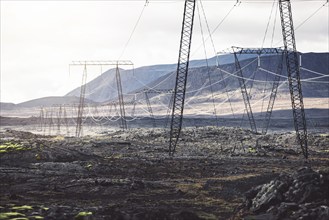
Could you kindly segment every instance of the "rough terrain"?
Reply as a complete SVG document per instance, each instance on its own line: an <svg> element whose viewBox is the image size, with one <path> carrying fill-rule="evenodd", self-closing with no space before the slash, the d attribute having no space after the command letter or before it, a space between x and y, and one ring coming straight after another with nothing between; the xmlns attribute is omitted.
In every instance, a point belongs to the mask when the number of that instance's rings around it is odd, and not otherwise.
<svg viewBox="0 0 329 220"><path fill-rule="evenodd" d="M163 129L133 129L127 132L117 131L95 136L86 136L82 138L38 135L27 132L8 130L1 132L0 165L0 219L156 219L236 219L255 214L246 207L241 211L242 205L246 203L245 193L252 188L278 178L284 174L288 175L296 172L302 167L310 167L314 170L327 170L329 166L329 133L315 133L309 135L310 159L304 160L296 143L294 133L256 135L247 130L236 128L214 127L202 127L200 128L185 128L181 136L181 141L173 158L168 156L168 132Z"/></svg>
<svg viewBox="0 0 329 220"><path fill-rule="evenodd" d="M241 219L244 215L244 219L260 219L269 220L292 219L306 220L308 219L325 220L329 219L329 170L325 170L315 171L308 167L303 167L291 174L283 174L268 183L254 187L245 194L245 202L242 206L240 213L241 214L236 216L236 219Z"/></svg>

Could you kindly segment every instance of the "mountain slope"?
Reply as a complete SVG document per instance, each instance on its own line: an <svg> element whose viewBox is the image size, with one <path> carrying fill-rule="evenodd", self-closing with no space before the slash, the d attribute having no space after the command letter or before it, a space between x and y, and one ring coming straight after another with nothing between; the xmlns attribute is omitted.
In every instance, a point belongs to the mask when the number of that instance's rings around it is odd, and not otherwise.
<svg viewBox="0 0 329 220"><path fill-rule="evenodd" d="M212 93L217 101L225 101L229 95L231 101L241 101L241 95L238 78L222 71L215 66L216 62L216 56L208 60L209 68L206 68L206 60L194 60L190 62L190 68L188 77L186 98L191 100L195 103L209 102L212 98ZM134 70L120 70L125 101L130 101L136 98L145 101L145 93L137 93L144 89L156 90L163 89L173 89L175 84L176 64L166 64L141 67ZM329 53L308 53L303 54L301 74L302 80L313 78L313 80L302 82L303 95L305 98L312 97L320 98L323 97L329 98L329 79L328 74L329 58ZM258 60L253 56L244 56L239 58L241 66L243 67L243 74L245 78L255 79L255 81L247 80L246 85L251 94L253 100L260 99L265 93L269 93L274 76L258 69L257 68ZM115 69L110 69L102 74L102 75L87 83L86 98L86 103L101 102L105 102L113 100L117 101L117 95L115 75ZM1 105L2 110L19 107L51 106L55 104L70 104L79 102L80 90L80 86L63 97L46 97L22 103L16 105L3 103ZM276 72L279 59L274 56L265 56L260 59L261 67L272 72ZM219 56L220 68L230 73L235 73L235 67L232 55ZM278 93L278 97L289 99L290 95L287 83L283 83L279 88ZM152 93L148 95L152 100L156 99L161 100L165 103L169 103L170 95ZM287 77L287 73L284 67L282 81L286 81ZM304 70L306 69L312 70L313 72ZM322 73L328 76L326 77L321 75Z"/></svg>
<svg viewBox="0 0 329 220"><path fill-rule="evenodd" d="M227 99L226 92L227 90L233 99L241 100L239 81L235 74L235 66L232 62L231 64L220 65L221 70L214 66L208 67L199 67L190 69L187 81L186 98L196 97L199 96L198 102L202 102L209 99L212 90L218 98ZM308 53L303 54L301 73L303 97L329 97L329 75L328 71L329 61L329 53ZM276 72L280 59L278 56L265 56L260 59L260 66L258 69L258 58L252 58L240 61L246 86L253 99L258 99L264 96L264 93L270 93L275 76L267 71ZM163 76L144 87L152 90L173 89L175 85L175 72L171 72ZM288 86L287 79L287 73L284 62L280 86L278 92L278 96L288 98L290 95ZM323 76L319 74L325 74L328 76ZM157 96L155 93L153 96ZM312 72L307 70L312 70Z"/></svg>
<svg viewBox="0 0 329 220"><path fill-rule="evenodd" d="M176 70L178 64L165 64L163 65L158 65L146 66L134 69L128 70L120 69L120 73L123 91L124 94L130 93L137 90L144 88L148 84L153 82L165 75ZM102 74L98 77L91 81L86 84L86 93L85 97L96 102L102 102L110 100L117 97L117 85L115 75L116 69L110 69ZM207 65L207 61L209 66L216 66L216 57L207 60L194 60L190 61L190 68L194 68ZM218 57L218 62L221 64L225 64L233 62L234 58L232 55L229 54ZM79 87L69 92L66 96L73 96L80 97L80 87ZM255 55L243 55L240 59L246 59L251 57L255 57Z"/></svg>
<svg viewBox="0 0 329 220"><path fill-rule="evenodd" d="M120 69L121 81L122 81L123 93L127 93L134 90L144 86L149 83L167 73L174 70L174 65L157 65L155 66L151 66L138 68L134 70L126 70ZM85 97L91 100L98 102L102 102L113 98L117 96L116 84L116 80L115 75L116 69L110 69L102 74L98 77L86 84L86 93ZM73 96L80 97L80 87L68 93L66 96Z"/></svg>
<svg viewBox="0 0 329 220"><path fill-rule="evenodd" d="M36 99L21 103L17 104L16 107L22 108L41 107L50 107L54 105L76 104L80 103L79 102L79 98L74 96L69 96L61 97L57 96L53 96L51 97L45 97ZM86 98L85 103L94 103L93 101L87 99Z"/></svg>

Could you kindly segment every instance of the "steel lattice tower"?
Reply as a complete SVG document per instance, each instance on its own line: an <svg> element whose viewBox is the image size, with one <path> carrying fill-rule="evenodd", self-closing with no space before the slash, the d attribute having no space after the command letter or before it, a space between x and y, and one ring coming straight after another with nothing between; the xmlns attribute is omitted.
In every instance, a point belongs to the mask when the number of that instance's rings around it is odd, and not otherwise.
<svg viewBox="0 0 329 220"><path fill-rule="evenodd" d="M119 66L117 62L116 69L116 75L115 73L116 78L117 88L119 104L120 109L121 123L121 127L123 130L127 130L127 124L125 115L125 111L123 95L122 88L121 78L119 68Z"/></svg>
<svg viewBox="0 0 329 220"><path fill-rule="evenodd" d="M84 63L84 69L82 79L82 84L80 94L79 104L78 109L77 123L76 128L76 137L80 137L82 132L82 121L85 99L86 84L87 76L87 65L88 64Z"/></svg>
<svg viewBox="0 0 329 220"><path fill-rule="evenodd" d="M292 108L293 111L294 125L296 132L298 144L300 145L304 156L307 160L308 156L307 131L305 115L300 77L300 72L298 58L298 52L296 48L294 29L291 9L291 5L290 0L279 0L279 4L281 20L282 32L285 50L287 70L288 74L289 87L291 96Z"/></svg>
<svg viewBox="0 0 329 220"><path fill-rule="evenodd" d="M144 92L145 97L148 110L150 114L150 116L152 120L153 125L154 129L156 127L156 123L152 108L149 96L148 94L172 94L173 90L171 89L157 89L155 90L145 89L139 92ZM170 103L169 106L171 106Z"/></svg>
<svg viewBox="0 0 329 220"><path fill-rule="evenodd" d="M133 66L133 63L129 60L104 60L102 61L73 61L71 62L73 63L69 65L80 65L84 66L84 70L81 89L80 95L80 99L78 111L77 127L76 131L76 135L78 138L81 134L82 122L83 111L85 99L86 82L87 74L87 66L116 66L116 71L115 75L116 79L118 96L120 108L121 126L123 130L127 129L127 125L125 115L124 100L123 96L122 89L121 79L119 66L124 65L129 66Z"/></svg>
<svg viewBox="0 0 329 220"><path fill-rule="evenodd" d="M145 91L144 92L145 97L148 110L149 111L153 126L154 129L156 126L156 124L153 112L149 98L148 93L149 92Z"/></svg>
<svg viewBox="0 0 329 220"><path fill-rule="evenodd" d="M174 95L172 112L171 125L170 136L169 151L169 155L173 155L180 135L182 125L183 113L185 97L187 77L188 71L190 51L192 36L195 7L196 0L185 0L184 15L182 26L180 45L178 64L177 69L176 82L174 91Z"/></svg>
<svg viewBox="0 0 329 220"><path fill-rule="evenodd" d="M240 63L237 56L236 52L234 52L235 62L236 72L238 76L239 86L240 84L241 91L245 106L245 110L246 110L250 125L251 129L254 133L257 133L257 129L256 125L252 111L249 94L246 87L245 82L241 68Z"/></svg>
<svg viewBox="0 0 329 220"><path fill-rule="evenodd" d="M266 134L267 133L270 122L271 117L276 96L279 85L283 67L283 59L284 57L282 53L280 60L281 58L281 62L279 62L279 65L278 65L275 77L273 81L273 83L269 100L268 105L265 116L264 121L262 132L262 134Z"/></svg>
<svg viewBox="0 0 329 220"><path fill-rule="evenodd" d="M274 104L276 97L277 92L280 81L280 78L282 73L283 61L284 49L280 47L281 48L244 48L232 46L233 53L235 54L236 63L236 67L240 69L238 69L239 79L241 90L243 95L247 93L246 98L248 98L250 94L248 94L246 89L244 88L245 86L243 75L241 71L242 71L238 61L237 58L236 54L257 54L259 59L260 54L276 54L280 55L280 61L279 61L272 87L268 105L265 116L264 121L262 132L262 134L266 134L268 129L271 117ZM246 107L250 107L251 116L250 118L248 113L248 115L251 128L255 127L256 130L256 126L251 110L249 99L245 99L244 95L244 102Z"/></svg>

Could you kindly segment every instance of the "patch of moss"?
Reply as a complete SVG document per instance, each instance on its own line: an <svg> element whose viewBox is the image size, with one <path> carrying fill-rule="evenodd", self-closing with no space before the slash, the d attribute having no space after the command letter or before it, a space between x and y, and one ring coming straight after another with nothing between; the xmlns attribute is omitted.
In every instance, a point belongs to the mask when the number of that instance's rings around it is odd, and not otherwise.
<svg viewBox="0 0 329 220"><path fill-rule="evenodd" d="M214 220L218 219L215 215L208 213L202 212L198 212L197 214L199 218L206 220Z"/></svg>
<svg viewBox="0 0 329 220"><path fill-rule="evenodd" d="M56 136L52 139L56 141L61 141L65 140L65 137L63 136L58 136L60 135Z"/></svg>
<svg viewBox="0 0 329 220"><path fill-rule="evenodd" d="M23 217L20 217L16 218L12 218L9 220L30 220L27 218Z"/></svg>
<svg viewBox="0 0 329 220"><path fill-rule="evenodd" d="M17 148L23 146L21 145L16 143L6 142L8 143L4 143L0 145L0 149L4 149Z"/></svg>
<svg viewBox="0 0 329 220"><path fill-rule="evenodd" d="M93 214L92 212L82 212L78 213L75 217L75 219L80 219L86 216L89 216Z"/></svg>
<svg viewBox="0 0 329 220"><path fill-rule="evenodd" d="M5 153L9 152L18 151L30 150L31 148L24 147L23 145L17 143L7 142L0 145L0 153Z"/></svg>
<svg viewBox="0 0 329 220"><path fill-rule="evenodd" d="M48 207L40 206L41 209L45 211L48 211L50 209Z"/></svg>
<svg viewBox="0 0 329 220"><path fill-rule="evenodd" d="M87 164L85 167L85 168L90 169L94 166L91 164Z"/></svg>
<svg viewBox="0 0 329 220"><path fill-rule="evenodd" d="M115 155L114 155L110 158L115 159L120 159L124 156L121 154L117 154Z"/></svg>
<svg viewBox="0 0 329 220"><path fill-rule="evenodd" d="M8 212L4 213L0 213L0 220L4 220L11 219L17 217L24 217L25 215L21 213L15 212Z"/></svg>
<svg viewBox="0 0 329 220"><path fill-rule="evenodd" d="M251 147L249 147L248 150L249 153L256 153L256 149Z"/></svg>
<svg viewBox="0 0 329 220"><path fill-rule="evenodd" d="M324 133L326 134L321 134L318 136L323 137L329 137L329 134Z"/></svg>
<svg viewBox="0 0 329 220"><path fill-rule="evenodd" d="M12 207L12 210L32 210L33 209L32 206L24 205L22 206L20 206Z"/></svg>
<svg viewBox="0 0 329 220"><path fill-rule="evenodd" d="M36 155L35 153L35 157L37 160L41 160L41 156L38 152Z"/></svg>
<svg viewBox="0 0 329 220"><path fill-rule="evenodd" d="M45 218L41 216L40 216L32 216L32 218L36 220L41 220Z"/></svg>

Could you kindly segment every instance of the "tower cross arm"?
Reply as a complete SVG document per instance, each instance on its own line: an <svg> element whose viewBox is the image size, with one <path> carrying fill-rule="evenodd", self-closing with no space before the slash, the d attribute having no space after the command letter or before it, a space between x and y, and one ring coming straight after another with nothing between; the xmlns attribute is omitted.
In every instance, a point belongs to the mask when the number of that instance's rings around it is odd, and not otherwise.
<svg viewBox="0 0 329 220"><path fill-rule="evenodd" d="M92 60L87 61L83 61L79 60L81 61L72 61L72 64L69 65L111 65L115 66L128 65L135 65L129 60L96 60L90 61Z"/></svg>
<svg viewBox="0 0 329 220"><path fill-rule="evenodd" d="M259 54L257 55L266 54L282 54L284 51L284 47L268 48L241 48L243 47L232 46L232 47L222 51L216 53L219 54L234 54L232 53L239 54Z"/></svg>

